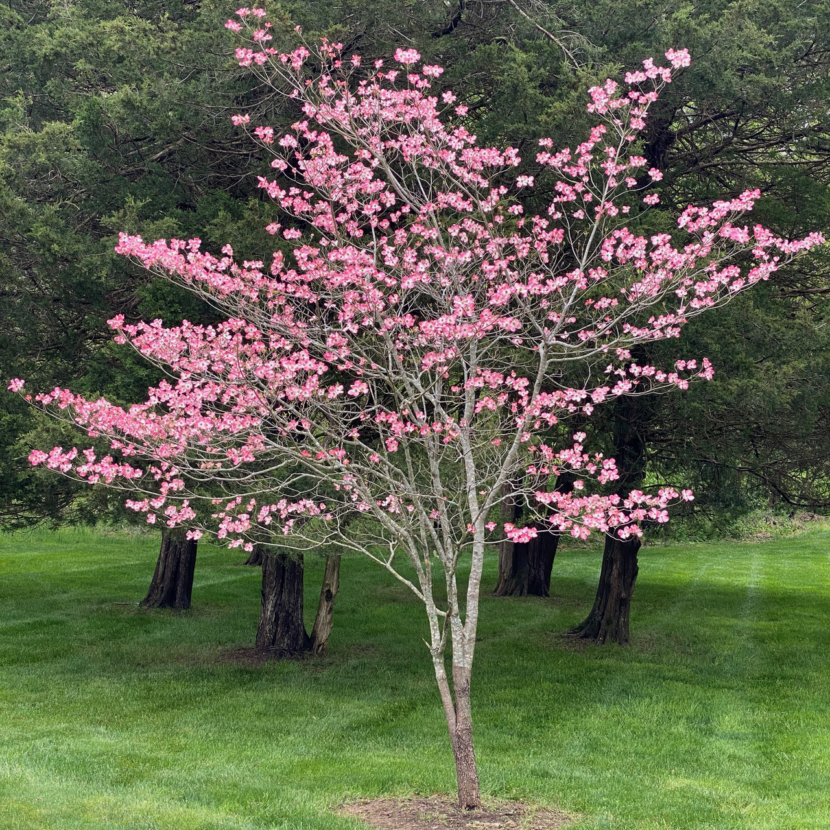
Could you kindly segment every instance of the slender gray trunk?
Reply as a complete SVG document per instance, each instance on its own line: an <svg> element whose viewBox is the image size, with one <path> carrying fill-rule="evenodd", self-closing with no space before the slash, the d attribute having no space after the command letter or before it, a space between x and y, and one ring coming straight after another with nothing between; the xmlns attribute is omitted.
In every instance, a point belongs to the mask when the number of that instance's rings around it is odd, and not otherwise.
<svg viewBox="0 0 830 830"><path fill-rule="evenodd" d="M334 602L339 590L339 581L341 556L327 556L323 581L321 587L317 613L311 635L312 651L319 655L324 652L333 627L333 620Z"/></svg>
<svg viewBox="0 0 830 830"><path fill-rule="evenodd" d="M453 686L455 705L455 728L451 732L451 741L455 759L459 805L464 810L473 810L481 808L480 788L473 742L470 688L470 671L456 666L453 671Z"/></svg>

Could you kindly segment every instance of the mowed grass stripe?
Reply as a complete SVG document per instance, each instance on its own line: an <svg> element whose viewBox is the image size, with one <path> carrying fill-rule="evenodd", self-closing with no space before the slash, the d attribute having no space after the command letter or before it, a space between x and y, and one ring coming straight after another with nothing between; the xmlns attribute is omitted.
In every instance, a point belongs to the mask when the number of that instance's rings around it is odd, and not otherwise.
<svg viewBox="0 0 830 830"><path fill-rule="evenodd" d="M346 559L329 655L323 659L252 666L233 657L253 641L259 602L258 569L240 567L241 556L206 545L200 547L192 611L182 615L138 609L158 552L155 538L65 532L0 539L0 827L23 828L345 828L358 826L329 812L343 798L453 791L452 761L425 646L423 614L416 600L372 563ZM702 545L644 550L632 617L632 649L579 647L557 636L591 608L600 553L564 549L557 556L551 600L485 598L473 693L482 783L488 795L525 799L582 813L578 827L646 830L685 828L830 828L826 783L830 769L828 635L827 533L760 545ZM306 601L309 617L315 608L321 563L309 558Z"/></svg>
<svg viewBox="0 0 830 830"><path fill-rule="evenodd" d="M814 554L827 544L824 539L812 550L800 540L795 544L772 551L766 557L767 569L759 584L758 617L753 627L754 637L763 649L763 659L750 687L753 699L763 721L757 761L765 773L764 792L778 796L784 793L804 811L822 817L826 815L830 801L830 756L827 751L830 740L830 696L827 671L830 642L827 620L830 613L830 566ZM823 826L819 817L815 826Z"/></svg>

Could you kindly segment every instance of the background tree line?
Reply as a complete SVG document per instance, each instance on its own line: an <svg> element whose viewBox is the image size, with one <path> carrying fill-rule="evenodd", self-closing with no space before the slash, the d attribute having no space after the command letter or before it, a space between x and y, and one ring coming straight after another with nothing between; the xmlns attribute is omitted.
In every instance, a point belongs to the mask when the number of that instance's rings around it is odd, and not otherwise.
<svg viewBox="0 0 830 830"><path fill-rule="evenodd" d="M230 240L240 257L258 258L273 240L263 229L275 213L255 182L268 163L229 119L234 111L252 111L279 130L297 115L266 88L254 88L232 58L233 43L221 26L232 10L218 2L35 2L15 0L0 5L0 362L4 377L22 376L39 389L59 384L126 402L137 400L154 376L129 350L111 345L108 317L214 320L215 313L166 283L156 282L111 252L119 229L153 238L201 234L216 250ZM663 174L661 197L664 209L761 188L758 219L785 238L828 228L830 212L830 125L825 115L830 85L830 3L763 0L544 2L537 0L377 0L320 0L314 3L268 3L270 17L301 25L309 38L325 33L367 58L388 57L397 46L411 45L448 70L442 80L468 105L471 128L485 142L514 144L530 155L537 137L551 134L562 144L580 141L589 122L582 103L587 86L673 46L687 46L695 59L662 97L641 151ZM826 434L830 389L826 255L816 254L737 300L721 314L696 321L686 333L688 352L710 356L717 378L682 394L608 408L593 437L626 463L625 485L690 482L698 494L694 509L710 519L769 503L816 509L828 503ZM119 505L104 493L79 493L70 483L30 470L25 456L45 431L61 437L8 394L0 402L0 522L6 527L119 513ZM647 230L666 230L670 219L658 207L641 220Z"/></svg>

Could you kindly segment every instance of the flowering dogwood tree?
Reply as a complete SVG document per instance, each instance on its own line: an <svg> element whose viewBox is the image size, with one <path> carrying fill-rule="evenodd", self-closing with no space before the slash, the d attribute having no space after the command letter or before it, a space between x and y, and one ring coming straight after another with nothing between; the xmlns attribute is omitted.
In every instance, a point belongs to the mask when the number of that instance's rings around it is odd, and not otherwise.
<svg viewBox="0 0 830 830"><path fill-rule="evenodd" d="M613 459L590 452L580 431L563 445L554 441L574 414L583 419L604 401L712 377L707 360L683 359L666 368L639 364L630 354L636 345L678 336L685 322L771 274L782 262L824 241L817 235L793 243L739 223L759 193L682 211L675 233L643 238L625 228L626 214L658 201L656 193L637 194L647 177L660 179L631 148L671 70L646 60L643 69L591 90L589 107L600 123L577 149L556 151L543 139L533 175L516 171L521 161L517 150L478 146L451 91L430 93L442 68L421 65L417 51L399 49L392 69L379 62L368 72L333 43L277 55L261 10L241 9L229 29L251 32L252 41L236 52L241 64L300 103L304 116L279 140L267 125L252 125L255 138L273 150L276 178L259 180L286 217L268 230L296 243L291 264L277 251L270 262L236 262L229 246L218 257L202 250L199 239L147 242L122 234L117 251L204 297L229 317L216 327L111 321L116 337L168 371L170 379L151 389L146 403L125 409L58 389L36 397L37 404L112 442L113 456L59 449L32 452L31 462L140 494L127 503L153 522L187 526L192 539L209 529L231 546L262 544L305 549L333 542L364 554L394 574L425 604L429 648L454 750L460 805L475 809L481 803L473 745L470 691L484 558L502 539L526 542L539 532L638 534L640 520L666 521L672 500L693 497L689 491L603 495L602 486L617 477ZM522 527L496 522L506 493L545 522ZM523 195L535 189L548 196L546 213L526 216ZM672 68L689 65L686 51L667 52ZM206 511L197 504L207 485L214 490ZM572 484L558 492L554 483L564 471Z"/></svg>

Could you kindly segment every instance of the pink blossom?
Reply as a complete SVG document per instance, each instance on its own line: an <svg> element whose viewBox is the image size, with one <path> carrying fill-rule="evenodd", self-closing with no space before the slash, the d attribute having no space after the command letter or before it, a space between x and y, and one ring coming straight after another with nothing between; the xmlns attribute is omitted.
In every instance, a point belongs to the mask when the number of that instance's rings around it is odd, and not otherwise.
<svg viewBox="0 0 830 830"><path fill-rule="evenodd" d="M420 61L421 55L414 49L397 49L394 57L397 62L407 65L411 65Z"/></svg>
<svg viewBox="0 0 830 830"><path fill-rule="evenodd" d="M691 491L662 486L619 493L617 465L588 438L594 430L567 431L619 397L680 389L713 376L710 361L671 352L684 326L823 242L819 233L788 241L747 220L759 191L682 209L675 228L645 233L622 224L648 161L631 154L672 71L649 58L621 84L611 78L591 89L587 106L597 122L576 147L555 149L551 139L541 139L535 161L544 172L547 205L524 196L534 177L513 173L522 162L518 148L486 145L471 133L465 106L446 116L454 94L431 95L429 78L439 77L438 68L410 69L421 58L413 49L395 52L404 70L356 69L330 39L281 54L267 47L269 25L248 32L236 59L262 83L293 98L297 119L273 145L275 177L258 176L259 187L281 219L267 228L293 242L241 261L228 244L216 255L197 238L147 241L121 233L116 250L143 268L193 293L220 313L213 324L111 321L115 341L133 347L159 374L143 402L126 407L57 387L36 396L33 405L80 429L88 446L34 450L29 461L78 481L116 488L148 523L183 528L192 540L209 533L229 547L249 550L264 539L299 551L334 543L365 553L401 578L430 609L430 648L440 656L447 638L466 655L475 638L475 615L462 622L459 604L472 610L486 555L505 539L526 545L543 533L639 538L644 522L665 523L674 504L693 499ZM439 604L426 588L442 576L453 590L461 560L469 567L468 602ZM524 527L492 521L508 500L522 509ZM666 53L673 69L689 64L687 51ZM262 126L250 138L270 145L274 135ZM648 353L665 355L666 365L637 358Z"/></svg>
<svg viewBox="0 0 830 830"><path fill-rule="evenodd" d="M689 66L691 62L691 58L687 49L678 50L670 49L664 54L675 69Z"/></svg>
<svg viewBox="0 0 830 830"><path fill-rule="evenodd" d="M515 543L525 543L530 541L538 536L538 531L532 527L517 528L512 523L505 523L504 528L505 532L509 540Z"/></svg>

